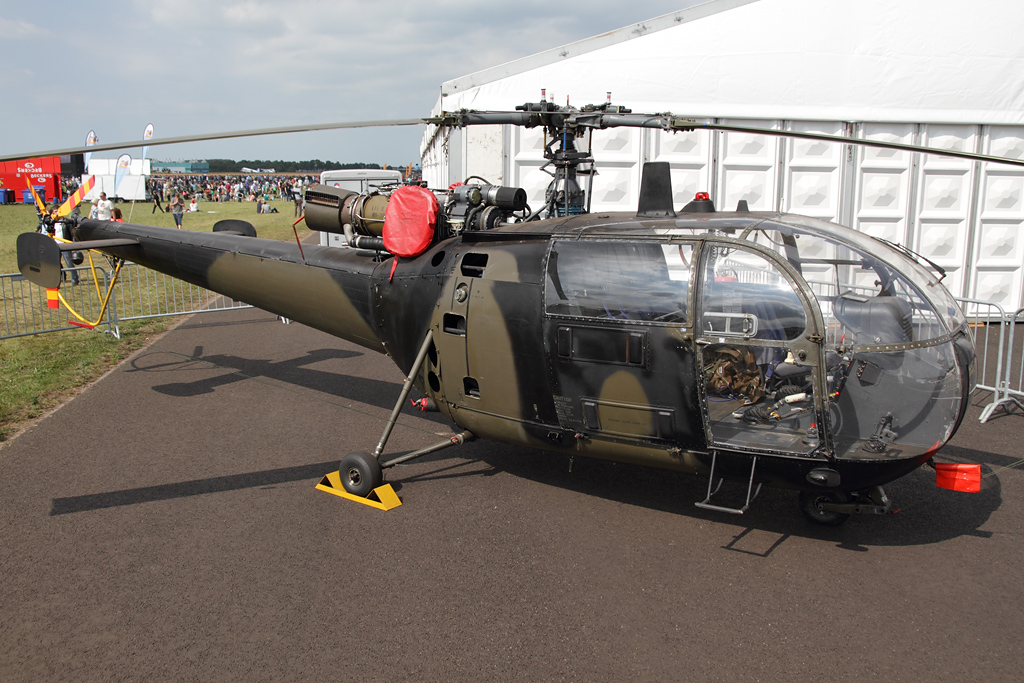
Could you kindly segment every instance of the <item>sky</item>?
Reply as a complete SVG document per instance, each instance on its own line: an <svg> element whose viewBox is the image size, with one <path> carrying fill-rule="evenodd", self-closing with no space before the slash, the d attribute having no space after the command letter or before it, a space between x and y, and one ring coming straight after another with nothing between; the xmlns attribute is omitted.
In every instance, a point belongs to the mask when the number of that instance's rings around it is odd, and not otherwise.
<svg viewBox="0 0 1024 683"><path fill-rule="evenodd" d="M0 0L0 67L4 75L0 98L0 153L35 152L82 145L92 129L103 143L142 138L146 124L153 123L156 138L233 130L328 122L412 118L429 116L445 81L697 4L703 0L558 2L528 0L506 3L454 0L423 2L392 0L357 1L349 0L94 0L88 2ZM218 158L300 161L310 159L402 165L416 161L423 128L388 128L304 133L151 147L148 157L163 160ZM97 153L98 157L116 157L120 152ZM137 157L140 148L124 150Z"/></svg>

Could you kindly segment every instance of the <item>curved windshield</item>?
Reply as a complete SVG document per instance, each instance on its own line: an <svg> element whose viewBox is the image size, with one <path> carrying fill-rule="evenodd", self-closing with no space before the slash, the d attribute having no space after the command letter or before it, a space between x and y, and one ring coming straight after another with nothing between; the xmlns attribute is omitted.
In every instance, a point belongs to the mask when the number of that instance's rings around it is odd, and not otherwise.
<svg viewBox="0 0 1024 683"><path fill-rule="evenodd" d="M913 308L921 314L921 322L926 323L929 317L933 323L941 322L942 329L932 329L928 336L940 337L967 324L967 319L953 297L939 281L939 275L899 250L856 230L844 230L842 239L832 237L836 229L833 224L814 218L786 215L783 222L775 223L766 221L759 226L768 230L785 231L789 225L811 229L794 231L798 243L819 243L799 250L812 258L841 258L845 256L862 264L859 272L851 271L837 273L832 277L836 287L860 288L869 293L875 286L887 286L886 272L894 273L897 283L896 287L926 305L915 304ZM830 264L818 262L813 264L811 270L820 272Z"/></svg>
<svg viewBox="0 0 1024 683"><path fill-rule="evenodd" d="M849 241L777 223L764 222L746 237L753 242L775 250L793 266L807 281L819 302L828 332L828 342L832 344L889 345L925 341L943 337L964 324L963 315L953 298L930 272L902 253L865 235L853 233ZM787 217L788 222L816 227L824 222L800 217Z"/></svg>

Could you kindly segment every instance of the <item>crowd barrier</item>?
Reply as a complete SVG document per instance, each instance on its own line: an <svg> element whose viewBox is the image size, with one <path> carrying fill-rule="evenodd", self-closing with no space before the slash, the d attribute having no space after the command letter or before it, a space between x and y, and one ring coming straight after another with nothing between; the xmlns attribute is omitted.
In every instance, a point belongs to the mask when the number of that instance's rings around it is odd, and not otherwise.
<svg viewBox="0 0 1024 683"><path fill-rule="evenodd" d="M103 301L113 274L113 269L87 266L64 270L66 280L59 290L64 299L79 316L99 329L120 337L120 324L125 321L249 307L245 304L132 263L124 263L107 306L103 309ZM57 308L48 308L46 290L31 283L19 273L0 275L0 339L73 329L82 322L63 305ZM76 274L80 283L72 284Z"/></svg>
<svg viewBox="0 0 1024 683"><path fill-rule="evenodd" d="M1024 307L1009 315L1005 315L1000 326L999 363L995 373L994 387L983 387L992 391L993 399L983 410L980 419L984 424L999 408L1009 413L1018 408L1024 409L1024 335L1016 335L1016 325L1024 322Z"/></svg>

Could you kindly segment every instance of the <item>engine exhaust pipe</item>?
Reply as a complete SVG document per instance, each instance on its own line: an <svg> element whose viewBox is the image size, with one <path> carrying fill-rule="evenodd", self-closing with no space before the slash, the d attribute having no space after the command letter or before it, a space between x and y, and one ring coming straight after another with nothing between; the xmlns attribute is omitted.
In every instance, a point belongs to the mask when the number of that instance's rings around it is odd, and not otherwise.
<svg viewBox="0 0 1024 683"><path fill-rule="evenodd" d="M359 194L345 189L317 184L307 189L305 194L306 202L305 220L309 229L336 234L345 234L351 238L345 228L349 226L354 234L370 237L381 237L383 233L384 219L389 200L386 196L378 194Z"/></svg>

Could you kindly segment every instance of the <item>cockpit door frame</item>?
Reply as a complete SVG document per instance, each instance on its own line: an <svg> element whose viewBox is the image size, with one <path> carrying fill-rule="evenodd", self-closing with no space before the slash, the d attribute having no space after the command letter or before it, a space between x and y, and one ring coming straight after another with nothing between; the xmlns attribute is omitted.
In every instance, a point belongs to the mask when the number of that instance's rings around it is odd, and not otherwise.
<svg viewBox="0 0 1024 683"><path fill-rule="evenodd" d="M716 236L702 240L694 279L694 341L696 357L701 368L707 371L708 350L715 346L732 345L746 349L784 346L792 355L797 364L810 366L814 390L812 397L814 421L818 426L817 435L811 435L803 442L807 449L798 451L778 450L781 455L823 458L832 453L830 438L822 423L828 411L825 359L824 319L809 285L790 263L778 253L748 241ZM781 342L756 338L756 321L750 321L751 316L740 313L732 314L734 319L719 321L718 326L730 325L726 334L721 331L708 331L705 319L706 304L704 300L707 271L707 260L712 248L739 249L758 254L784 275L803 308L806 322L805 330L798 338ZM770 444L750 444L724 443L715 437L707 388L702 370L700 377L700 397L707 441L710 448L724 448L762 452L766 450L775 451Z"/></svg>

